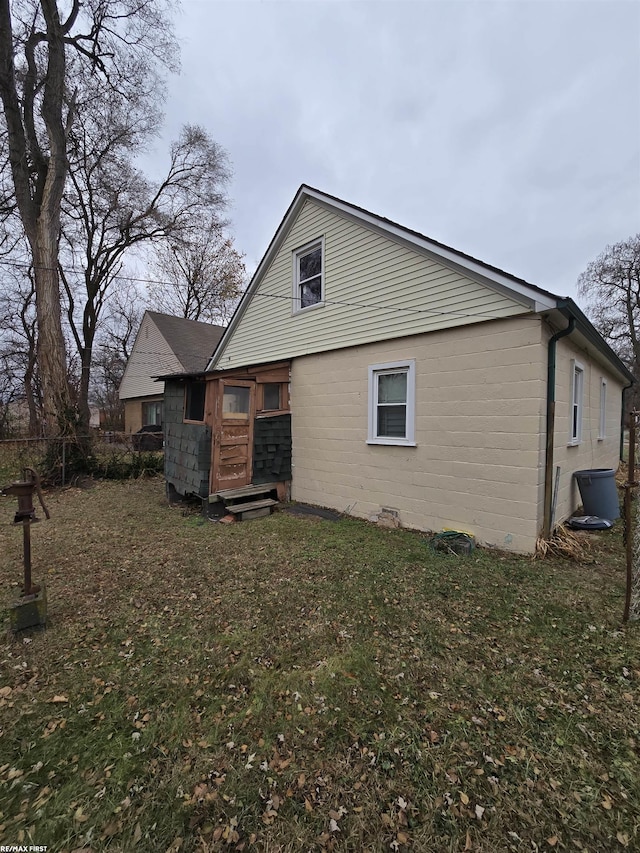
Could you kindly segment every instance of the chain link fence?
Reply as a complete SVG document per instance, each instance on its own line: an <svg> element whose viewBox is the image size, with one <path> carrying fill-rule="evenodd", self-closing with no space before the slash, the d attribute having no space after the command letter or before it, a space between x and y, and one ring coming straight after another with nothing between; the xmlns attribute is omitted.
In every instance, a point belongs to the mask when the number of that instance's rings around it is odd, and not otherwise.
<svg viewBox="0 0 640 853"><path fill-rule="evenodd" d="M80 477L90 475L100 478L119 479L151 473L161 473L164 467L161 435L144 436L112 432L93 434L89 449L68 437L17 438L0 440L0 487L20 478L25 467L35 468L43 482L60 486L72 485Z"/></svg>
<svg viewBox="0 0 640 853"><path fill-rule="evenodd" d="M640 501L636 498L633 502L633 532L630 543L631 553L631 571L629 581L630 585L629 594L628 619L632 621L640 619Z"/></svg>
<svg viewBox="0 0 640 853"><path fill-rule="evenodd" d="M640 485L637 481L637 440L638 426L640 422L640 412L633 411L630 416L628 454L628 470L627 481L624 487L624 510L626 561L626 594L623 621L637 621L640 617L640 501L638 497L637 490Z"/></svg>

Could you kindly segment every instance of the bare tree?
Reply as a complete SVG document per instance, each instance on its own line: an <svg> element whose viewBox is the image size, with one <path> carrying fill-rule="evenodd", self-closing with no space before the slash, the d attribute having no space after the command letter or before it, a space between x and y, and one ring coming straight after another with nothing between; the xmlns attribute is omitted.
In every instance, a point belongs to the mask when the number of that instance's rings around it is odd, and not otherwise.
<svg viewBox="0 0 640 853"><path fill-rule="evenodd" d="M578 294L585 299L588 312L595 326L629 368L636 379L640 381L640 233L622 242L609 246L590 264L578 279ZM640 391L635 391L635 405L640 404Z"/></svg>
<svg viewBox="0 0 640 853"><path fill-rule="evenodd" d="M15 202L31 252L35 281L38 339L38 363L42 384L45 427L48 433L76 434L77 424L68 376L59 285L59 242L62 202L69 171L69 136L81 107L77 84L83 77L101 79L104 94L127 100L141 84L134 71L149 67L150 57L162 56L170 62L176 53L165 0L73 0L68 14L61 14L58 0L0 0L0 96L4 109L10 166ZM142 86L153 79L152 72L143 77Z"/></svg>
<svg viewBox="0 0 640 853"><path fill-rule="evenodd" d="M89 419L88 397L94 345L101 315L110 291L117 286L124 259L134 248L166 238L189 240L195 224L201 222L204 210L216 223L226 201L223 188L229 177L226 153L199 127L186 127L171 148L168 167L163 180L154 183L148 180L132 163L135 141L149 131L144 119L139 120L129 105L128 110L112 110L108 121L92 119L93 133L72 134L72 154L69 188L63 200L63 257L60 272L67 298L69 324L81 362L79 397L80 418L87 424ZM146 114L148 105L144 99L139 106ZM68 269L63 259L69 260Z"/></svg>
<svg viewBox="0 0 640 853"><path fill-rule="evenodd" d="M119 390L122 379L143 315L144 307L141 295L132 281L124 278L118 280L117 285L108 296L100 331L96 341L95 361L90 391L92 398L105 413L105 428L115 430L122 430L124 426L124 406L119 397Z"/></svg>
<svg viewBox="0 0 640 853"><path fill-rule="evenodd" d="M157 279L148 283L148 303L153 309L189 319L224 325L228 322L245 287L246 272L242 254L235 249L232 238L225 233L223 227L214 219L202 225L197 232L189 237L160 244L156 247L153 267Z"/></svg>
<svg viewBox="0 0 640 853"><path fill-rule="evenodd" d="M12 262L3 267L2 284L0 288L0 353L2 358L3 386L12 403L22 401L28 413L28 429L30 435L40 435L42 424L42 397L37 360L37 337L34 276L24 252L19 252L23 245L21 241L16 241L11 256Z"/></svg>

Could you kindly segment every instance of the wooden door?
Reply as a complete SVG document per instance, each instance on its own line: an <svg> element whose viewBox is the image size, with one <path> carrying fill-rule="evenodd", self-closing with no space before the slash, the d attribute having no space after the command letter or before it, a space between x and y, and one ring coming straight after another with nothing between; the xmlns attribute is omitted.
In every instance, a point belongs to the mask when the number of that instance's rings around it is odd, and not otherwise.
<svg viewBox="0 0 640 853"><path fill-rule="evenodd" d="M221 379L219 383L218 396L215 409L215 420L213 432L212 487L213 492L242 487L251 483L252 473L253 426L255 414L255 382L231 379L227 380Z"/></svg>

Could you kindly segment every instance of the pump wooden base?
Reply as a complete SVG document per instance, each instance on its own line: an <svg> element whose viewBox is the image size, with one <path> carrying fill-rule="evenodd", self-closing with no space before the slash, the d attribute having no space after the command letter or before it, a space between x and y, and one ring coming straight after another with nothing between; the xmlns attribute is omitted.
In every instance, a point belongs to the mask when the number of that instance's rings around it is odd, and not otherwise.
<svg viewBox="0 0 640 853"><path fill-rule="evenodd" d="M45 627L47 622L47 605L46 588L43 586L41 590L34 595L25 596L12 603L9 609L10 625L12 632L18 632L29 628L40 627Z"/></svg>

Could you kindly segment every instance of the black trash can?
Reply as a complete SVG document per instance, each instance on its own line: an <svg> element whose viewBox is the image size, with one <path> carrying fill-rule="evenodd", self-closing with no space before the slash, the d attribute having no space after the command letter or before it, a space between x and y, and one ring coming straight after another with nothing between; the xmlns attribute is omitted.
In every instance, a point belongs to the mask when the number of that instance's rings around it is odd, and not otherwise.
<svg viewBox="0 0 640 853"><path fill-rule="evenodd" d="M582 500L585 515L592 516L614 520L620 517L620 509L618 493L615 481L615 469L593 469L574 472Z"/></svg>

